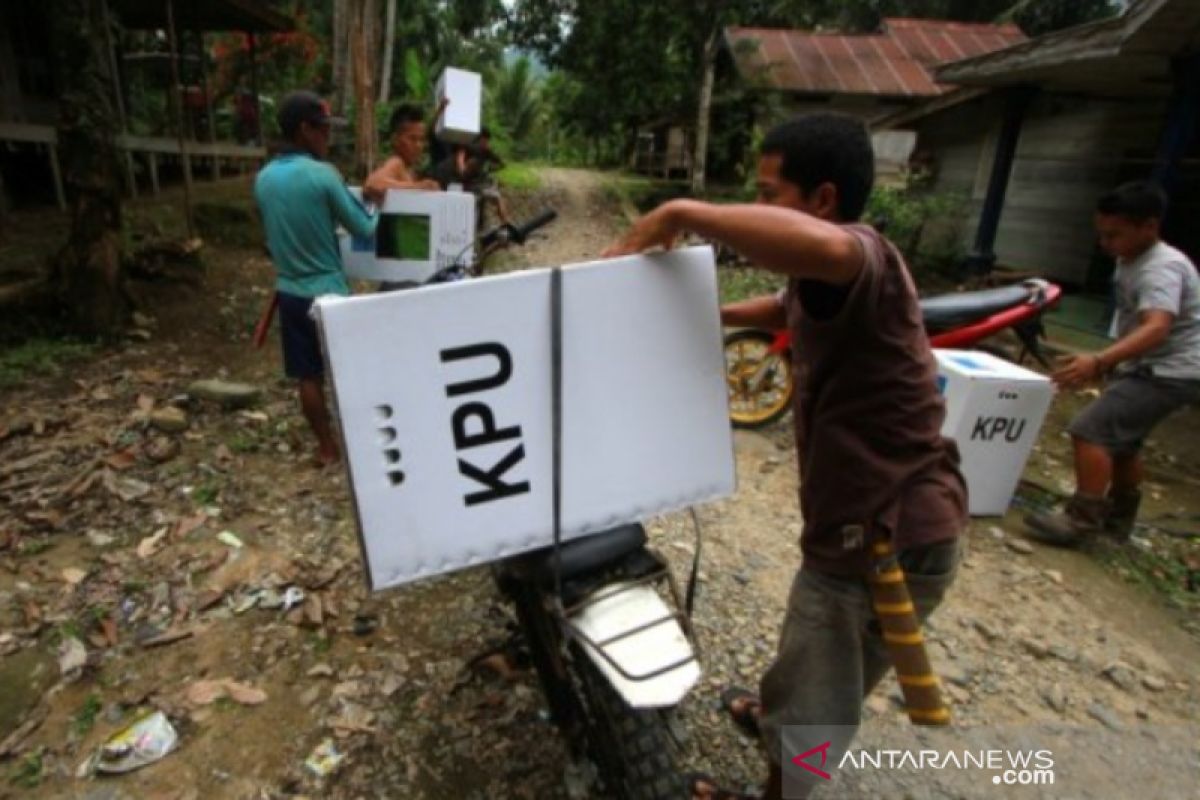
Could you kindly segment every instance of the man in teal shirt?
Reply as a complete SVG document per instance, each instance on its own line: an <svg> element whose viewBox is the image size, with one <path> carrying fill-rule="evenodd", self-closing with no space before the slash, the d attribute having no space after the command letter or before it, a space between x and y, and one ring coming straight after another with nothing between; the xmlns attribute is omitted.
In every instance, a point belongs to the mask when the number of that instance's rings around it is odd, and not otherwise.
<svg viewBox="0 0 1200 800"><path fill-rule="evenodd" d="M255 185L255 195L264 224L268 247L277 270L276 285L285 373L298 381L301 408L318 441L317 462L321 466L337 462L339 455L324 395L324 367L316 325L309 313L314 298L326 294L350 294L343 268L335 229L339 222L354 236L372 237L377 220L350 194L336 168L323 161L329 151L330 121L328 106L314 93L299 90L287 96L279 108L278 121L286 147L259 172Z"/></svg>

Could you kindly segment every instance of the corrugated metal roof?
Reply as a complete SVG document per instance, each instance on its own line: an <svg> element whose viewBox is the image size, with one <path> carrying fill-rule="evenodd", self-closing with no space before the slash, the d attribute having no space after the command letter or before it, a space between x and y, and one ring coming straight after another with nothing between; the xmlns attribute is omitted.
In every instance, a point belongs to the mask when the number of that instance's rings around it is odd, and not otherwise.
<svg viewBox="0 0 1200 800"><path fill-rule="evenodd" d="M1165 94L1171 87L1171 58L1200 50L1200 4L1193 0L1140 0L1131 5L1120 15L1047 34L1005 49L940 67L937 71L939 77L961 85L984 86L1001 86L1032 83L1060 91L1077 91L1112 97L1141 97L1153 93Z"/></svg>
<svg viewBox="0 0 1200 800"><path fill-rule="evenodd" d="M1025 35L1014 25L969 24L930 20L888 18L880 33L856 35L832 34L796 30L729 27L724 32L741 77L758 85L793 92L925 97L943 94L953 87L935 82L931 71L940 64L985 54L1025 40Z"/></svg>

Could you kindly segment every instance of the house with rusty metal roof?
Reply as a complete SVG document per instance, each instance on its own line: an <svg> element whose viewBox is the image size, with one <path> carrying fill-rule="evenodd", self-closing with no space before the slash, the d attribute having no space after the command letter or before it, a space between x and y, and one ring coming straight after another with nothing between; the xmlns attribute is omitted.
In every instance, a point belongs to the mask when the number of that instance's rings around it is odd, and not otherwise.
<svg viewBox="0 0 1200 800"><path fill-rule="evenodd" d="M997 51L1027 40L1017 25L964 23L925 19L885 18L878 31L856 34L785 29L730 27L724 31L726 49L739 79L759 92L773 95L780 113L787 114L824 107L858 116L869 122L909 109L925 101L956 92L956 86L939 81L934 71L941 65ZM897 133L887 133L874 137L881 173L898 170L912 153L913 137Z"/></svg>
<svg viewBox="0 0 1200 800"><path fill-rule="evenodd" d="M957 87L873 122L876 130L903 131L915 136L917 151L932 165L934 190L961 194L969 202L965 241L970 250L968 268L984 272L996 264L1036 272L1102 296L1107 295L1114 264L1097 249L1092 220L1097 197L1123 181L1151 178L1164 184L1173 205L1165 226L1165 238L1199 261L1200 253L1200 152L1200 3L1195 0L1136 0L1121 15L1059 31L935 67L932 78L939 85Z"/></svg>
<svg viewBox="0 0 1200 800"><path fill-rule="evenodd" d="M938 81L934 71L941 65L1001 50L1027 39L1017 26L949 22L940 20L885 18L879 31L859 35L795 30L730 27L725 29L725 41L740 77L754 87L783 94L798 105L826 104L870 119L955 90L955 85Z"/></svg>

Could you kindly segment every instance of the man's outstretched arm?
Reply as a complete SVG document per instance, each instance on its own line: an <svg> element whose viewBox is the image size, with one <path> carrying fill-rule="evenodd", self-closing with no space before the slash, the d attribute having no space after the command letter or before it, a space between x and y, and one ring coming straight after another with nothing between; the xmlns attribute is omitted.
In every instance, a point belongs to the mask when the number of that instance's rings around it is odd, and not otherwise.
<svg viewBox="0 0 1200 800"><path fill-rule="evenodd" d="M840 226L791 209L764 205L718 205L692 200L674 200L663 205L639 219L625 236L603 254L608 257L641 252L658 246L670 248L682 233L689 232L724 243L763 268L793 277L813 279L836 285L847 285L854 281L864 265L864 254L859 239Z"/></svg>
<svg viewBox="0 0 1200 800"><path fill-rule="evenodd" d="M784 328L787 323L785 309L777 295L766 295L734 303L723 305L720 310L722 325L733 327L762 328L776 330Z"/></svg>

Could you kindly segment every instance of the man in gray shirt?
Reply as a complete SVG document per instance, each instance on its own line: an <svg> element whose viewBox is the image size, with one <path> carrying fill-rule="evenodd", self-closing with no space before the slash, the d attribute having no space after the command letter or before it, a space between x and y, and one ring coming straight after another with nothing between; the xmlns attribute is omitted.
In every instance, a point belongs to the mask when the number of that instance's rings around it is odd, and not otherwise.
<svg viewBox="0 0 1200 800"><path fill-rule="evenodd" d="M1077 491L1062 513L1036 513L1025 517L1033 539L1070 547L1103 530L1124 541L1132 532L1140 499L1142 468L1140 449L1152 429L1177 408L1200 401L1200 279L1193 264L1183 253L1160 240L1160 226L1167 200L1161 189L1148 182L1124 184L1099 200L1095 220L1101 247L1116 259L1117 341L1103 351L1069 357L1052 376L1060 387L1078 387L1112 372L1112 377L1101 396L1074 419L1069 428L1074 444Z"/></svg>

